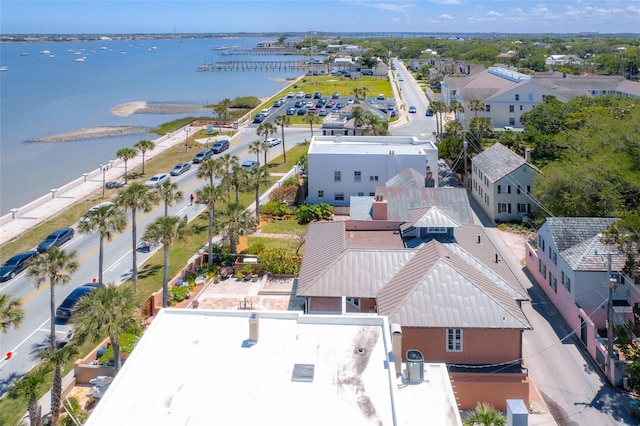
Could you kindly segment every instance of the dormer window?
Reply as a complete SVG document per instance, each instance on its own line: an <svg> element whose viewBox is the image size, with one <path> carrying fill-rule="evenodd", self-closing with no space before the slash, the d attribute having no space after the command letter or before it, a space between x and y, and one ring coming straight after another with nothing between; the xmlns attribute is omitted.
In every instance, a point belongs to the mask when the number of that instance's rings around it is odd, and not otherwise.
<svg viewBox="0 0 640 426"><path fill-rule="evenodd" d="M448 229L449 228L443 227L427 227L427 233L447 233Z"/></svg>

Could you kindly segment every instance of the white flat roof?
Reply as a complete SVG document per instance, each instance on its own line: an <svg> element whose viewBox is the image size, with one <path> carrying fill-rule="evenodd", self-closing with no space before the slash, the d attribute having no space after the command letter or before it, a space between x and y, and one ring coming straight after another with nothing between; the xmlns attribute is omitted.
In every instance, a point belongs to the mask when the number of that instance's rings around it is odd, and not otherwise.
<svg viewBox="0 0 640 426"><path fill-rule="evenodd" d="M309 153L363 154L381 154L388 155L392 150L395 155L407 155L424 154L430 150L437 151L437 148L433 142L429 140L419 140L415 137L411 136L314 136L311 141L309 149Z"/></svg>
<svg viewBox="0 0 640 426"><path fill-rule="evenodd" d="M256 344L249 342L249 311L224 311L165 309L159 313L92 414L86 425L123 425L136 424L193 425L222 424L226 425L269 424L285 425L370 424L380 425L413 424L421 420L447 418L445 413L458 410L446 369L442 364L443 376L425 372L426 382L397 389L394 365L390 361L391 346L387 318L379 316L313 316L295 312L259 312L259 338ZM459 422L438 422L433 424L458 424ZM396 406L398 395L405 401Z"/></svg>

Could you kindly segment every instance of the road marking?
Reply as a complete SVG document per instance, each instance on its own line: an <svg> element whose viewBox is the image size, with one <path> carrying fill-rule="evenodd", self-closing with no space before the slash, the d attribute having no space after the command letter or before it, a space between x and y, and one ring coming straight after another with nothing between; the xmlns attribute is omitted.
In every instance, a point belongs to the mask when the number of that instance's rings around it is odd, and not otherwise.
<svg viewBox="0 0 640 426"><path fill-rule="evenodd" d="M40 331L43 326L48 322L49 322L49 319L45 321L39 326L13 349L12 351L15 355L17 353L17 349L19 348L29 339L36 333ZM49 331L51 330L47 330L45 331Z"/></svg>

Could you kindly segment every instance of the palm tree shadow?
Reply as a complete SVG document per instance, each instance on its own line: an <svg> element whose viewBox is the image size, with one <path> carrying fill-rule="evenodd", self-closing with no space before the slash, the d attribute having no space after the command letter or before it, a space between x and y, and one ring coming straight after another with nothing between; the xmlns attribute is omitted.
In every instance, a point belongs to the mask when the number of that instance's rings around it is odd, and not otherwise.
<svg viewBox="0 0 640 426"><path fill-rule="evenodd" d="M145 264L138 272L138 278L141 279L147 278L153 276L157 273L163 269L163 266L158 264L153 265L149 264Z"/></svg>
<svg viewBox="0 0 640 426"><path fill-rule="evenodd" d="M17 372L13 372L4 379L0 381L0 394L4 395L4 394L10 390L10 385L15 381L21 378L24 375Z"/></svg>

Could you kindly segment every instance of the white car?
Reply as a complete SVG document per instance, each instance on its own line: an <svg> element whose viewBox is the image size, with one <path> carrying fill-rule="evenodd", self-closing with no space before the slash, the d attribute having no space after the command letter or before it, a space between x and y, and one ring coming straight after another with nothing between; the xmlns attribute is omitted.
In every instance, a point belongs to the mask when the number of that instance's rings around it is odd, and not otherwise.
<svg viewBox="0 0 640 426"><path fill-rule="evenodd" d="M93 212L101 208L106 206L110 207L114 205L114 203L112 202L107 201L98 204L89 209L80 219L80 222L87 222L90 220L87 216Z"/></svg>
<svg viewBox="0 0 640 426"><path fill-rule="evenodd" d="M260 111L260 114L264 115L265 117L269 116L271 111L269 110L271 109L264 109Z"/></svg>
<svg viewBox="0 0 640 426"><path fill-rule="evenodd" d="M304 98L305 95L304 92L301 91L296 94L296 98Z"/></svg>
<svg viewBox="0 0 640 426"><path fill-rule="evenodd" d="M293 98L295 97L295 93L293 92L288 92L286 97L289 98Z"/></svg>
<svg viewBox="0 0 640 426"><path fill-rule="evenodd" d="M162 174L157 174L152 177L147 181L146 181L144 185L153 188L155 188L161 185L165 182L170 181L170 175L167 173L160 173Z"/></svg>
<svg viewBox="0 0 640 426"><path fill-rule="evenodd" d="M266 141L266 143L268 147L272 147L280 144L283 141L279 138L268 138Z"/></svg>

